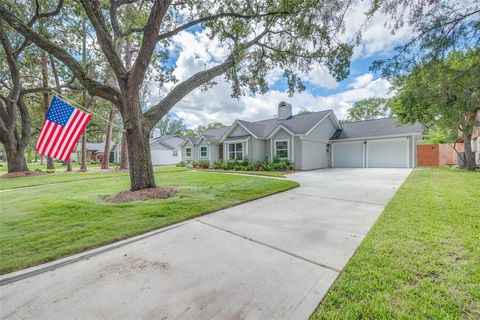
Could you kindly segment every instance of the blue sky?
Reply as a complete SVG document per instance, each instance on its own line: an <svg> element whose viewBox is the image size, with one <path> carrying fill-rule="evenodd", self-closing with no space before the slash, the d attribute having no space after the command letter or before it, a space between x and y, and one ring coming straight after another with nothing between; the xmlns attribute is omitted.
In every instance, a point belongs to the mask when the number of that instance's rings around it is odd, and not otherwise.
<svg viewBox="0 0 480 320"><path fill-rule="evenodd" d="M373 96L388 97L392 95L389 82L370 71L369 67L373 61L390 57L394 47L406 41L412 35L408 28L401 30L394 35L385 27L385 17L379 14L372 19L362 34L363 43L355 48L349 78L337 83L325 69L318 65L312 66L312 71L301 76L307 89L303 92L288 96L284 81L278 81L281 70L273 70L267 78L271 90L265 94L253 96L249 95L236 99L231 98L230 84L221 76L214 80L217 84L207 91L195 90L173 108L172 112L185 119L190 127L215 121L230 124L237 119L252 121L269 118L276 114L278 103L283 100L291 103L295 112L305 109L316 111L333 109L339 119L345 118L347 109L359 100ZM180 33L173 38L175 52L170 61L175 67L174 75L181 81L198 72L221 61L228 53L228 49L216 39L211 40L201 28ZM366 10L366 3L360 2L346 16L346 28L345 37L352 38L363 23L363 14ZM153 84L150 102L154 103L168 91L169 87L159 89Z"/></svg>

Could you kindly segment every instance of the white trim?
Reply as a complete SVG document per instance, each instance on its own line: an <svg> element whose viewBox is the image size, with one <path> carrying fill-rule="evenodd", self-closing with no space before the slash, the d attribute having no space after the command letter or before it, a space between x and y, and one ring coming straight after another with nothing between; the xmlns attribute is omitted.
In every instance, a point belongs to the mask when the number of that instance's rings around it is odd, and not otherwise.
<svg viewBox="0 0 480 320"><path fill-rule="evenodd" d="M368 168L369 167L368 150L368 145L369 145L367 140L364 141L365 149L365 153L364 162L365 162L363 166L364 168Z"/></svg>
<svg viewBox="0 0 480 320"><path fill-rule="evenodd" d="M295 134L288 129L282 124L280 124L269 134L271 135L267 136L267 139L271 139L275 135L282 129L284 130L292 136Z"/></svg>
<svg viewBox="0 0 480 320"><path fill-rule="evenodd" d="M209 147L208 145L199 145L198 148L198 157L199 161L201 159L208 159L208 155ZM201 153L201 148L203 147L207 148L207 154L206 156L202 156Z"/></svg>
<svg viewBox="0 0 480 320"><path fill-rule="evenodd" d="M189 147L185 147L185 158L188 159L192 159L193 157L193 146ZM190 154L190 156L187 155L187 149L189 148L191 149Z"/></svg>
<svg viewBox="0 0 480 320"><path fill-rule="evenodd" d="M412 151L411 155L412 161L411 167L409 162L409 167L411 168L415 168L416 166L416 152L415 148L416 148L415 144L415 140L413 136L412 135L410 142L411 140L412 146L411 151Z"/></svg>
<svg viewBox="0 0 480 320"><path fill-rule="evenodd" d="M201 143L202 139L206 141L206 138L202 135L197 141L195 144L195 145L199 145Z"/></svg>
<svg viewBox="0 0 480 320"><path fill-rule="evenodd" d="M260 139L247 128L242 124L238 121L240 120L235 120L235 121L230 127L225 134L221 137L220 142L224 142L225 140L232 131L233 131L237 124L238 125L239 125L246 131L255 138L258 139Z"/></svg>
<svg viewBox="0 0 480 320"><path fill-rule="evenodd" d="M225 142L226 146L223 148L227 150L226 155L226 160L224 158L224 161L230 161L230 160L241 161L245 158L246 153L245 150L247 145L248 147L248 139L246 140L238 140ZM234 145L239 143L243 144L242 145L242 159L230 159L229 155L230 155L229 147L228 146L229 144L233 144ZM236 156L237 151L235 145L235 150L233 153L235 154L235 158Z"/></svg>
<svg viewBox="0 0 480 320"><path fill-rule="evenodd" d="M417 135L420 133L409 133L407 134L385 135L386 136L372 136L360 137L345 139L331 139L330 142L336 142L334 143L340 142L344 142L362 140L372 140L385 139L401 137L407 137Z"/></svg>
<svg viewBox="0 0 480 320"><path fill-rule="evenodd" d="M362 167L365 168L366 166L366 153L367 155L366 151L367 145L366 139L364 142L363 140L362 147L363 145L362 150Z"/></svg>
<svg viewBox="0 0 480 320"><path fill-rule="evenodd" d="M193 144L189 138L187 138L182 142L181 146L183 147L187 142L191 144L193 147Z"/></svg>
<svg viewBox="0 0 480 320"><path fill-rule="evenodd" d="M286 141L287 143L287 157L286 159L288 160L292 161L291 158L290 153L291 155L290 140L291 139L275 139L273 140L274 146L274 154L277 155L277 151L276 144L278 142L282 142ZM286 158L280 158L278 159L285 160L285 159ZM273 158L272 156L272 160L273 162Z"/></svg>

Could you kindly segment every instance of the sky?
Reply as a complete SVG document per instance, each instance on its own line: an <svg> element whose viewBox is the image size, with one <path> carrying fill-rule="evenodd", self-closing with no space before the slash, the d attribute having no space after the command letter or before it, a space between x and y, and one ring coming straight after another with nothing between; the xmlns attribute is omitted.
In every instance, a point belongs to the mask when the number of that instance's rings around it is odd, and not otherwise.
<svg viewBox="0 0 480 320"><path fill-rule="evenodd" d="M306 90L289 97L284 82L280 78L280 71L272 70L267 78L270 89L267 93L260 95L248 95L236 99L231 97L231 85L221 76L215 78L216 85L205 91L198 89L190 93L172 109L173 113L184 119L190 128L216 121L229 125L237 119L252 121L273 118L277 113L278 102L285 101L292 105L294 114L301 110L321 111L332 108L339 119L346 119L346 112L355 102L368 97L392 97L391 84L368 69L374 60L387 58L392 55L394 47L407 41L411 35L411 30L407 27L398 31L394 34L384 27L387 18L378 12L366 26L362 36L362 44L355 48L348 78L337 83L324 67L314 64L310 73L302 75ZM175 36L172 43L176 58L171 62L175 65L174 76L181 81L196 73L221 62L228 52L219 41L207 38L205 30L183 31ZM343 36L352 39L364 20L364 13L367 9L365 2L359 2L356 6L350 9L346 16L346 31ZM167 91L161 91L153 84L151 90L150 104L154 104Z"/></svg>

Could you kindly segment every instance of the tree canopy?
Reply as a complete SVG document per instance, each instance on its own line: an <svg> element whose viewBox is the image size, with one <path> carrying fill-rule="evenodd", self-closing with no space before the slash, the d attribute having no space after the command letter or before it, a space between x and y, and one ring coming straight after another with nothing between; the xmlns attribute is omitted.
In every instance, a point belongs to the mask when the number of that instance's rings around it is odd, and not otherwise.
<svg viewBox="0 0 480 320"><path fill-rule="evenodd" d="M467 165L469 169L475 170L474 156L470 147L471 135L474 127L480 125L476 121L475 117L480 108L480 47L463 52L455 51L450 53L445 59L435 60L415 68L411 74L396 79L395 83L398 93L392 104L392 109L402 123L412 123L419 122L429 126L435 125L461 133L464 139Z"/></svg>
<svg viewBox="0 0 480 320"><path fill-rule="evenodd" d="M353 106L347 110L347 120L350 121L368 120L387 117L391 116L391 111L389 105L389 100L385 98L372 97L364 99L355 102Z"/></svg>

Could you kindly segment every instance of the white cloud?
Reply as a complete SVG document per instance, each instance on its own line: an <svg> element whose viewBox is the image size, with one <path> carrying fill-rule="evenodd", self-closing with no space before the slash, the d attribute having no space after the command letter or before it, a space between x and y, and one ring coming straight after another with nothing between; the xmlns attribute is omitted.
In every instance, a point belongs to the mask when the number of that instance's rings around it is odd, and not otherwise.
<svg viewBox="0 0 480 320"><path fill-rule="evenodd" d="M370 1L356 1L349 9L345 16L345 34L341 35L340 39L344 40L349 39L354 39L358 31L363 28L361 44L354 49L353 60L357 59L369 57L376 54L391 50L395 46L404 41L412 35L412 29L407 26L392 34L389 28L384 27L391 23L391 17L378 10L365 25L366 13L369 9Z"/></svg>
<svg viewBox="0 0 480 320"><path fill-rule="evenodd" d="M302 77L302 81L307 81L314 85L325 88L330 88L328 89L334 88L338 86L338 84L334 77L331 75L326 67L316 62L311 65L311 71L307 74Z"/></svg>
<svg viewBox="0 0 480 320"><path fill-rule="evenodd" d="M370 97L387 97L391 96L390 90L391 84L385 79L373 79L367 74L356 78L369 79L371 81L364 81L362 85L336 94L321 96L316 96L308 92L298 93L289 98L287 93L276 90L272 90L263 95L251 96L246 96L236 99L230 97L230 85L221 76L214 79L218 84L207 91L194 90L174 107L173 111L186 120L191 127L215 121L219 121L225 124L230 124L236 119L240 119L252 121L270 118L277 113L277 106L280 101L286 101L292 104L295 113L303 109L318 111L328 109L333 109L339 118L345 118L347 109L356 101Z"/></svg>
<svg viewBox="0 0 480 320"><path fill-rule="evenodd" d="M231 91L230 84L226 82L222 75L213 80L218 83L207 91L195 90L179 102L172 110L187 121L191 127L215 121L219 121L225 124L230 124L236 119L242 119L251 121L270 118L277 113L277 106L280 101L287 101L292 104L295 112L305 109L316 111L328 109L333 109L339 118L345 118L347 109L356 101L370 97L391 97L390 84L386 79L375 79L372 73L366 73L356 77L350 85L343 92L321 96L306 92L298 93L291 97L285 92L277 90L272 90L262 95L242 97L238 99L231 98ZM216 39L208 38L206 31L194 33L182 32L173 38L174 48L180 52L176 64L174 75L181 81L198 72L221 62L229 52L227 45L221 43ZM409 31L392 36L389 31L383 28L387 18L377 13L370 22L363 35L364 42L354 53L355 58L366 57L389 49L407 36ZM317 87L330 88L337 88L338 84L325 67L318 64L314 64L311 72L301 78ZM364 12L368 9L368 4L361 2L348 12L346 16L347 25L345 37L353 37L364 21ZM274 69L268 73L267 81L271 86L280 79L281 71ZM154 103L159 100L159 96L164 94L175 84L167 84L160 93L154 91L149 102Z"/></svg>
<svg viewBox="0 0 480 320"><path fill-rule="evenodd" d="M366 87L365 86L372 82L373 78L373 74L369 73L365 73L367 74L364 74L355 78L353 83L348 86L355 89Z"/></svg>

